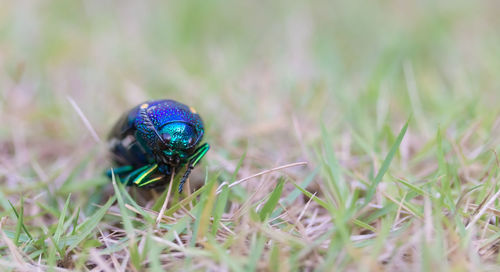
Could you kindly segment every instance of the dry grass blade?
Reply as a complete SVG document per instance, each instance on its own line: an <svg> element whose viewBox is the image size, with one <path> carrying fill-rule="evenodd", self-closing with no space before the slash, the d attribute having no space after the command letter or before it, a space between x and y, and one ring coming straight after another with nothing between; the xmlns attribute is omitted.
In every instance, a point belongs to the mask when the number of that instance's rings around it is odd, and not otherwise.
<svg viewBox="0 0 500 272"><path fill-rule="evenodd" d="M67 99L70 103L81 119L86 127L89 131L96 142L100 144L101 140L98 135L94 128L92 126L90 122L78 105L70 96L67 96Z"/></svg>
<svg viewBox="0 0 500 272"><path fill-rule="evenodd" d="M472 219L466 227L466 229L468 229L478 221L479 219L488 209L500 196L500 188L481 208L479 211Z"/></svg>
<svg viewBox="0 0 500 272"><path fill-rule="evenodd" d="M27 266L28 264L25 262L23 257L21 253L16 246L7 236L3 230L3 226L6 220L6 217L2 217L0 220L0 230L2 238L2 239L7 246L10 252L14 262L20 267L22 267L28 271Z"/></svg>
<svg viewBox="0 0 500 272"><path fill-rule="evenodd" d="M90 256L92 260L96 263L98 271L113 272L114 270L110 267L108 262L106 262L98 252L96 249L91 249L90 252Z"/></svg>
<svg viewBox="0 0 500 272"><path fill-rule="evenodd" d="M165 212L168 205L168 201L169 201L172 190L175 172L175 170L172 170L171 178L170 180L168 189L166 197L164 202L157 217L156 222L157 227L158 227Z"/></svg>
<svg viewBox="0 0 500 272"><path fill-rule="evenodd" d="M307 162L295 162L297 163L292 163L284 165L267 170L258 173L239 180L232 183L228 185L229 189L241 183L256 177L264 175L270 173L280 170L293 167L307 165ZM222 187L227 184L229 183L226 182L222 182L217 189L216 194L218 194L222 191Z"/></svg>

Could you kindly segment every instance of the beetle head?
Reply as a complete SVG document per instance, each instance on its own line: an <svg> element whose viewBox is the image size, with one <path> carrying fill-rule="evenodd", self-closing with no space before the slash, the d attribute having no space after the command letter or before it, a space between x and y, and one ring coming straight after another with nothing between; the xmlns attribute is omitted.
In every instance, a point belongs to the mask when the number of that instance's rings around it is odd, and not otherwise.
<svg viewBox="0 0 500 272"><path fill-rule="evenodd" d="M162 127L160 131L160 135L164 144L166 149L174 151L174 153L184 153L194 148L201 138L201 134L199 134L195 127L194 127L188 123L181 121L174 121L176 122L171 122Z"/></svg>

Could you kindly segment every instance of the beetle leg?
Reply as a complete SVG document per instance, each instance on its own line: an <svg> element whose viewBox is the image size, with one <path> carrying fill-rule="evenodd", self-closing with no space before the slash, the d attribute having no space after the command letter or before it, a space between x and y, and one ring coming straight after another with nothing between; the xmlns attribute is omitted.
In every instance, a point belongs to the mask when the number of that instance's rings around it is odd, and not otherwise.
<svg viewBox="0 0 500 272"><path fill-rule="evenodd" d="M106 172L106 175L110 178L111 178L113 173L118 176L121 176L125 174L130 173L133 169L134 168L130 165L125 165L127 166L122 166L115 168L108 169Z"/></svg>
<svg viewBox="0 0 500 272"><path fill-rule="evenodd" d="M155 177L152 178L148 180L144 181L139 184L138 183L138 187L143 187L145 186L153 183L159 181L168 177L170 177L171 173L170 165L160 164L157 169L158 169L158 172L162 174L162 175Z"/></svg>
<svg viewBox="0 0 500 272"><path fill-rule="evenodd" d="M142 186L143 181L149 177L158 167L158 164L152 164L154 165L150 165L137 176L133 181L133 183L140 187Z"/></svg>
<svg viewBox="0 0 500 272"><path fill-rule="evenodd" d="M123 184L129 185L131 184L131 180L136 176L147 168L148 168L149 165L146 165L142 167L130 172L122 181Z"/></svg>
<svg viewBox="0 0 500 272"><path fill-rule="evenodd" d="M203 144L203 145L196 149L193 155L189 157L189 161L187 169L180 182L178 190L180 194L182 192L183 186L186 181L192 170L198 163L208 151L210 147L207 143Z"/></svg>
<svg viewBox="0 0 500 272"><path fill-rule="evenodd" d="M138 187L142 187L147 185L158 181L164 178L166 176L161 175L163 176L159 176L148 180L143 182L142 183L138 185Z"/></svg>
<svg viewBox="0 0 500 272"><path fill-rule="evenodd" d="M194 154L189 157L190 164L191 164L194 168L197 164L204 156L208 151L210 147L208 143L206 143L204 144L195 150Z"/></svg>
<svg viewBox="0 0 500 272"><path fill-rule="evenodd" d="M144 166L139 168L129 173L124 179L122 183L127 184L125 185L130 185L135 181L136 177L142 173L150 167L152 166L150 165L146 165Z"/></svg>

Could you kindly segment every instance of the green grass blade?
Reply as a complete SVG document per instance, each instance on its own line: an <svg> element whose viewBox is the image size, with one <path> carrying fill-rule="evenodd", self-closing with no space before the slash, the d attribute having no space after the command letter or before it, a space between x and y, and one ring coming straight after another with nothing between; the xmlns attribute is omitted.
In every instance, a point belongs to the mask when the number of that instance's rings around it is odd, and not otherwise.
<svg viewBox="0 0 500 272"><path fill-rule="evenodd" d="M0 205L3 209L5 211L9 211L9 214L11 218L17 218L16 212L12 205L0 187Z"/></svg>
<svg viewBox="0 0 500 272"><path fill-rule="evenodd" d="M216 235L219 225L221 219L226 207L230 191L227 183L222 188L222 190L219 196L216 201L216 202L214 209L213 216L212 235Z"/></svg>
<svg viewBox="0 0 500 272"><path fill-rule="evenodd" d="M19 246L19 239L22 229L24 217L24 202L22 197L21 199L21 205L17 222L16 227L16 232L14 240L15 245L18 246Z"/></svg>
<svg viewBox="0 0 500 272"><path fill-rule="evenodd" d="M68 250L71 250L75 248L91 234L96 231L94 230L107 212L113 203L116 199L116 196L113 196L101 207L91 216L88 218L81 224L75 229L75 234L61 240L63 242L65 242L68 247Z"/></svg>
<svg viewBox="0 0 500 272"><path fill-rule="evenodd" d="M247 155L246 149L245 151L242 156L241 156L235 169L233 172L232 177L231 175L230 183L233 183L236 179L240 169L243 164L244 159L246 158L246 153Z"/></svg>
<svg viewBox="0 0 500 272"><path fill-rule="evenodd" d="M80 207L78 207L77 209L77 213L76 211L75 216L72 223L73 223L73 230L71 234L72 235L74 235L76 231L78 225L78 221L80 214Z"/></svg>
<svg viewBox="0 0 500 272"><path fill-rule="evenodd" d="M269 259L268 267L269 271L280 271L280 266L281 268L280 262L281 264L280 255L280 248L277 243L273 243L272 246L270 254Z"/></svg>
<svg viewBox="0 0 500 272"><path fill-rule="evenodd" d="M407 131L410 119L409 118L403 127L397 137L395 142L392 146L389 152L385 158L377 174L370 187L368 188L366 197L365 198L364 206L366 206L372 199L375 193L377 186L381 182L383 177L389 169L391 163L395 155L398 151L401 143Z"/></svg>
<svg viewBox="0 0 500 272"><path fill-rule="evenodd" d="M127 234L129 238L129 242L130 256L131 262L136 269L139 269L141 266L142 259L139 253L138 246L135 239L136 235L135 233L135 229L130 218L130 214L129 210L125 206L125 202L122 195L122 189L124 185L116 182L113 174L113 186L119 207L123 225Z"/></svg>
<svg viewBox="0 0 500 272"><path fill-rule="evenodd" d="M178 190L173 188L178 188L180 181L180 176L177 176L173 178L171 201L173 203L178 203L179 195ZM164 190L160 197L156 200L154 206L153 204L152 210L159 212L167 196L168 190ZM166 216L169 213L165 212ZM169 186L171 185L166 185Z"/></svg>
<svg viewBox="0 0 500 272"><path fill-rule="evenodd" d="M376 228L375 228L368 224L358 219L353 219L352 222L358 226L365 229L369 230L373 232L376 232L377 231Z"/></svg>
<svg viewBox="0 0 500 272"><path fill-rule="evenodd" d="M155 202L151 209L155 211L159 212L166 198L168 191L169 190L164 190L162 194L158 198ZM174 188L176 187L171 187ZM174 186L173 184L172 186Z"/></svg>
<svg viewBox="0 0 500 272"><path fill-rule="evenodd" d="M403 179L395 177L393 177L396 181L406 186L412 190L413 191L420 195L430 195L427 192L420 188L408 182Z"/></svg>
<svg viewBox="0 0 500 272"><path fill-rule="evenodd" d="M24 231L28 237L32 240L34 239L27 229L24 223L23 216L24 215L20 215L10 201L8 201L8 202L16 217L18 221L17 223ZM17 235L17 229L16 231L16 240L19 240L19 235ZM21 200L22 210L23 208L23 201ZM20 235L20 232L19 233Z"/></svg>
<svg viewBox="0 0 500 272"><path fill-rule="evenodd" d="M253 239L253 240L250 246L250 255L248 259L248 266L247 271L257 271L257 265L262 254L265 244L265 236L261 235L257 235L258 237Z"/></svg>
<svg viewBox="0 0 500 272"><path fill-rule="evenodd" d="M300 185L301 188L307 188L314 180L318 174L319 172L319 168L316 168L308 175ZM293 203L301 194L301 191L297 188L296 187L293 191L286 195L283 202L288 205Z"/></svg>
<svg viewBox="0 0 500 272"><path fill-rule="evenodd" d="M182 207L186 205L194 199L201 194L206 191L207 187L205 186L203 186L196 191L192 193L192 194L178 202L175 203L172 207L168 209L165 213L166 216L170 216Z"/></svg>
<svg viewBox="0 0 500 272"><path fill-rule="evenodd" d="M446 174L447 170L445 169L447 168L446 163L444 151L443 147L443 143L441 129L439 127L436 135L437 152L438 168L438 172L435 174L439 175L443 175Z"/></svg>
<svg viewBox="0 0 500 272"><path fill-rule="evenodd" d="M302 191L297 188L294 188L293 191L287 194L282 201L283 206L292 205L292 204L302 193ZM317 175L319 171L319 168L317 168L309 174L300 185L301 188L307 188L312 182ZM283 208L279 205L273 212L270 217L273 218L278 216L283 212Z"/></svg>
<svg viewBox="0 0 500 272"><path fill-rule="evenodd" d="M124 186L117 186L120 191L120 192L126 199L138 212L149 224L153 224L155 223L155 219L151 216L151 214L147 212L139 205L137 203L130 195L127 191Z"/></svg>
<svg viewBox="0 0 500 272"><path fill-rule="evenodd" d="M118 203L121 215L122 220L125 230L129 236L129 238L134 237L135 235L134 228L131 221L128 209L125 207L125 203L122 196L119 186L124 186L120 184L122 183L113 182L113 186L115 193L116 198Z"/></svg>
<svg viewBox="0 0 500 272"><path fill-rule="evenodd" d="M328 210L330 210L330 205L326 202L315 195L309 192L293 182L290 182L305 195L309 198L311 198L318 204L324 208Z"/></svg>
<svg viewBox="0 0 500 272"><path fill-rule="evenodd" d="M227 249L222 247L214 238L209 236L210 237L207 237L210 244L213 249L213 254L215 259L216 258L229 267L231 272L232 271L240 272L247 271L252 271L250 270L245 270L243 269L243 265L240 263L238 258L233 258L231 253L227 251Z"/></svg>
<svg viewBox="0 0 500 272"><path fill-rule="evenodd" d="M169 241L173 241L176 237L176 234L179 235L183 233L187 228L192 219L191 218L191 217L187 215L180 219L174 224L169 228L169 230L163 238L164 239Z"/></svg>
<svg viewBox="0 0 500 272"><path fill-rule="evenodd" d="M62 211L60 215L54 236L55 246L59 245L59 241L61 236L64 229L64 222L65 218L68 208L70 202L71 194L69 194L67 198L66 202Z"/></svg>
<svg viewBox="0 0 500 272"><path fill-rule="evenodd" d="M324 147L323 157L324 157L322 161L324 166L323 168L326 170L328 179L326 179L326 184L334 198L336 203L339 204L339 207L344 206L340 204L346 203L344 197L347 197L347 188L343 176L341 172L341 168L337 159L335 155L334 149L331 144L331 138L324 125L321 126L322 140Z"/></svg>
<svg viewBox="0 0 500 272"><path fill-rule="evenodd" d="M210 223L213 207L215 203L216 193L217 187L215 186L216 178L212 178L214 179L206 185L207 187L206 193L205 195L204 206L202 210L201 215L199 218L199 222L196 234L197 239L199 240L206 236Z"/></svg>
<svg viewBox="0 0 500 272"><path fill-rule="evenodd" d="M216 194L216 189L215 184L217 180L218 176L213 176L204 187L204 192L201 196L201 200L197 203L193 209L195 212L195 220L193 228L194 229L190 244L191 247L194 247L198 238L203 237L205 233L208 228L208 221L210 218L211 212L213 208L213 203L215 200Z"/></svg>
<svg viewBox="0 0 500 272"><path fill-rule="evenodd" d="M269 198L262 208L259 213L259 217L262 222L264 222L273 211L278 203L281 196L284 184L284 179L280 178L278 185L275 188L271 194Z"/></svg>
<svg viewBox="0 0 500 272"><path fill-rule="evenodd" d="M150 271L157 272L161 272L165 270L163 269L162 269L160 260L162 251L163 251L163 246L158 243L157 243L152 239L151 238L154 234L149 231L148 230L147 237L147 244L149 245L149 249L143 253L147 253L147 258L149 259L150 267Z"/></svg>

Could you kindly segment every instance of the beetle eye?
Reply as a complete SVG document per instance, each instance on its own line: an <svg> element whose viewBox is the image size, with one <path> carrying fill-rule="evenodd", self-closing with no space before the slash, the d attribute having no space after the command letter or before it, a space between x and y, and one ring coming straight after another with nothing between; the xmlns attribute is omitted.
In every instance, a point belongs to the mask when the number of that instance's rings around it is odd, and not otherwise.
<svg viewBox="0 0 500 272"><path fill-rule="evenodd" d="M171 142L172 138L173 137L169 134L164 134L163 137L163 141L167 144L169 144Z"/></svg>
<svg viewBox="0 0 500 272"><path fill-rule="evenodd" d="M190 137L188 140L188 145L190 145L194 142L194 138Z"/></svg>

